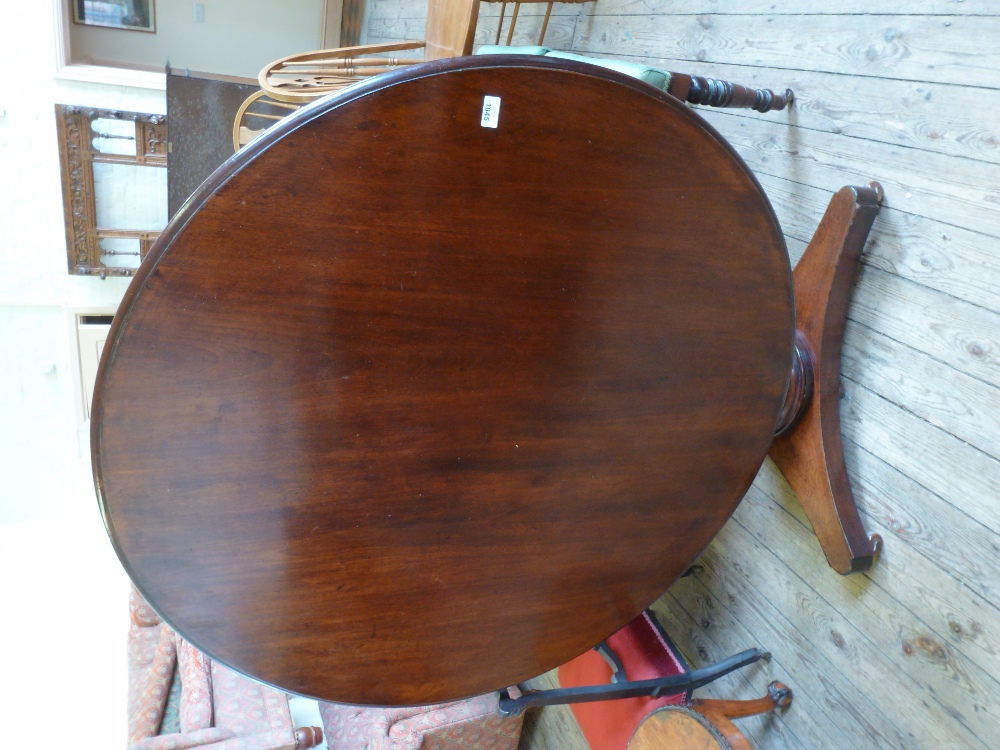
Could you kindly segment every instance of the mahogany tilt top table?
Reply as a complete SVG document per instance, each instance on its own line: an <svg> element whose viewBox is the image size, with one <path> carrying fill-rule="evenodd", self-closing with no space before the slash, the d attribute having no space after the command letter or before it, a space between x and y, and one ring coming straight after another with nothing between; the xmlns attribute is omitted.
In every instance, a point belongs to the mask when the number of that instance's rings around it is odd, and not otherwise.
<svg viewBox="0 0 1000 750"><path fill-rule="evenodd" d="M131 578L159 614L196 646L239 671L299 694L349 703L414 704L461 698L522 681L577 656L626 623L666 589L710 542L745 493L770 446L791 375L795 326L789 259L773 211L751 172L717 133L678 101L637 81L577 62L505 57L467 58L417 66L364 83L297 112L221 167L172 221L138 271L115 320L99 373L94 405L93 454L98 494L110 536Z"/></svg>

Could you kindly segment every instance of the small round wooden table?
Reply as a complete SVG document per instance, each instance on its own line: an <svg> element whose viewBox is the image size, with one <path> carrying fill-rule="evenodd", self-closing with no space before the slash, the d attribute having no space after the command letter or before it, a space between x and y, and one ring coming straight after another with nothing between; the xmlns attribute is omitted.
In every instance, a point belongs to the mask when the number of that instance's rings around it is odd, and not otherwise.
<svg viewBox="0 0 1000 750"><path fill-rule="evenodd" d="M746 492L768 449L789 378L794 326L790 265L774 213L753 176L720 135L678 101L635 80L590 65L536 58L487 57L442 61L380 77L297 112L225 164L175 217L141 266L116 316L96 385L92 442L97 489L108 532L131 579L168 623L213 659L289 691L326 700L371 704L415 704L462 698L516 683L564 663L621 627L664 591L709 543Z"/></svg>

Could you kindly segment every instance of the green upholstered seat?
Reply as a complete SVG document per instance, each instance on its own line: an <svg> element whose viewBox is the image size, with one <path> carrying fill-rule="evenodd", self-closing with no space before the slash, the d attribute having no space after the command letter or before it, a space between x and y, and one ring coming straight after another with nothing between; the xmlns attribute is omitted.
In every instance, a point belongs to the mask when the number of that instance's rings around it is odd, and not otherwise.
<svg viewBox="0 0 1000 750"><path fill-rule="evenodd" d="M542 55L548 54L552 49L541 46L514 46L492 45L483 45L474 53L477 55L500 54Z"/></svg>
<svg viewBox="0 0 1000 750"><path fill-rule="evenodd" d="M595 65L619 72L641 80L664 91L668 89L671 79L671 73L648 65L614 59L596 58L588 57L569 52L551 51L545 54L549 57L572 60Z"/></svg>
<svg viewBox="0 0 1000 750"><path fill-rule="evenodd" d="M612 59L596 58L588 57L569 52L554 51L548 48L539 46L524 46L516 47L512 46L484 45L477 50L476 55L491 54L506 54L539 55L556 58L572 60L595 65L631 76L662 90L667 91L671 81L671 73L645 64Z"/></svg>

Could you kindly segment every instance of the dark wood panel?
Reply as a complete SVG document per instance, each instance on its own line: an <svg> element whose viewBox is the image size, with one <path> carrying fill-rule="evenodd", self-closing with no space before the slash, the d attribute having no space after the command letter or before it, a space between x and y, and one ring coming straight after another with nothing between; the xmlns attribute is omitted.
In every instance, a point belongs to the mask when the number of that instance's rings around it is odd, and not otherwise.
<svg viewBox="0 0 1000 750"><path fill-rule="evenodd" d="M233 154L232 131L235 115L241 103L259 88L256 81L225 76L217 76L174 69L166 76L169 151L168 158L168 216L173 217L198 186Z"/></svg>

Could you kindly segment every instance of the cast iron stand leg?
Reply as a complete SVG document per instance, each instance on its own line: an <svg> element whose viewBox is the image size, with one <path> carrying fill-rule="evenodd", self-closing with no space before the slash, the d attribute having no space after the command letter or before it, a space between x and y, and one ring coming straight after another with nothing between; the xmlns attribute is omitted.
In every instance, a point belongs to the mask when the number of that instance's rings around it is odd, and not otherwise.
<svg viewBox="0 0 1000 750"><path fill-rule="evenodd" d="M550 705L591 702L643 696L673 695L689 691L710 683L729 673L760 660L770 658L770 654L759 649L749 649L716 664L679 674L648 680L612 683L591 686L532 691L526 691L518 698L512 698L506 689L500 691L499 711L502 716L517 715L530 708L537 708Z"/></svg>

